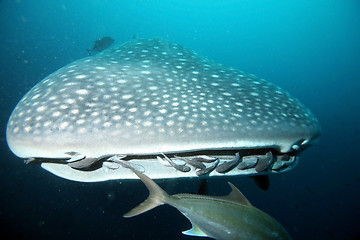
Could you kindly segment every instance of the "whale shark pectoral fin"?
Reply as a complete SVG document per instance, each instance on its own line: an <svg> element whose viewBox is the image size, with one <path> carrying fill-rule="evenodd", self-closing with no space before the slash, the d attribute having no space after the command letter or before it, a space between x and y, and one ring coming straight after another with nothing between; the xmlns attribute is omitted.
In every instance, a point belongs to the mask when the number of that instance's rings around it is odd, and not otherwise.
<svg viewBox="0 0 360 240"><path fill-rule="evenodd" d="M182 232L183 234L191 236L206 237L207 237L209 236L205 233L198 227L192 223L192 228L188 230Z"/></svg>

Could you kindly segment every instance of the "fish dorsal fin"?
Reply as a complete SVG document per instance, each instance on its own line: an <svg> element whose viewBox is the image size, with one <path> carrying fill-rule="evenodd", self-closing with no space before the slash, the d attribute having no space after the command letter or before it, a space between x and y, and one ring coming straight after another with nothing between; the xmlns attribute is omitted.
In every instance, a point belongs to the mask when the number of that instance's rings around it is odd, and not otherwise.
<svg viewBox="0 0 360 240"><path fill-rule="evenodd" d="M192 228L188 230L182 232L183 234L191 236L206 237L207 237L209 236L205 233L198 227L192 223Z"/></svg>
<svg viewBox="0 0 360 240"><path fill-rule="evenodd" d="M228 183L232 190L227 196L219 197L222 199L226 201L228 201L236 203L247 206L252 206L250 202L247 199L236 186L229 182Z"/></svg>

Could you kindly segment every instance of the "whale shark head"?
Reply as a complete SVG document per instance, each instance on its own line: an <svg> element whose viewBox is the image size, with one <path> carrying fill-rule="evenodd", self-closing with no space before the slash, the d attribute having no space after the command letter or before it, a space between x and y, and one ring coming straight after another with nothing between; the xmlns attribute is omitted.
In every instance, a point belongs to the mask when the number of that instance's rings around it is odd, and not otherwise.
<svg viewBox="0 0 360 240"><path fill-rule="evenodd" d="M130 163L136 164L152 178L194 176L197 167L190 165L190 171L183 172L169 166L168 161L163 159L161 154L175 158L181 156L190 160L200 156L219 159L220 164L230 159L238 152L242 157L260 156L270 151L275 156L264 172L275 172L289 168L296 162L298 154L320 136L320 125L315 116L303 105L288 93L271 83L255 76L217 63L201 56L189 49L178 44L159 39L137 39L109 49L95 56L78 60L58 70L41 81L24 96L13 111L8 122L6 136L8 144L13 153L21 158L36 159L45 168L59 176L80 181L98 181L117 178L130 178L122 170L122 166L103 164L116 162L107 159L120 155ZM224 173L213 171L206 173L218 175L258 174L253 168L240 169L235 166ZM80 167L74 168L67 163L92 158L91 170L83 171ZM271 168L277 161L282 161L281 166L276 169Z"/></svg>

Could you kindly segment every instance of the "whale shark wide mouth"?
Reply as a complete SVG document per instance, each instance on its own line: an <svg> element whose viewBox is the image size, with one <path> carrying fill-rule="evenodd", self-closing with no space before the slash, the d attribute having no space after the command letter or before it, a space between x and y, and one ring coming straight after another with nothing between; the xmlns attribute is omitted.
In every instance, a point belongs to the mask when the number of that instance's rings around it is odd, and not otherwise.
<svg viewBox="0 0 360 240"><path fill-rule="evenodd" d="M258 149L254 150L248 149L247 150L207 151L187 152L166 154L162 153L155 155L126 155L114 154L102 156L98 158L89 158L78 153L69 153L74 157L61 159L33 158L28 158L25 162L39 164L45 169L58 176L71 180L83 182L96 182L114 179L130 179L137 178L128 170L128 166L141 172L146 172L152 175L153 178L177 178L207 176L260 175L287 171L296 166L298 159L297 151L284 154L279 153L275 154L269 149ZM127 162L125 167L123 162Z"/></svg>
<svg viewBox="0 0 360 240"><path fill-rule="evenodd" d="M11 114L7 127L7 142L13 153L29 162L40 163L43 168L61 177L72 180L89 182L131 178L135 177L122 165L125 161L152 178L172 178L183 177L237 175L252 175L286 171L294 167L301 152L319 138L321 132L319 122L311 112L296 99L280 88L265 80L232 68L227 67L201 56L179 44L159 39L138 39L110 48L97 55L75 61L48 76L31 89L22 99Z"/></svg>

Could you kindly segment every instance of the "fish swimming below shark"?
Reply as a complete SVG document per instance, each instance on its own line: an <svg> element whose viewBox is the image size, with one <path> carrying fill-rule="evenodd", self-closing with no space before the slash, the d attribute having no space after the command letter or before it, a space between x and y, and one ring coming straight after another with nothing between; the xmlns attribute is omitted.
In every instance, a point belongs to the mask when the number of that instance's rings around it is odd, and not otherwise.
<svg viewBox="0 0 360 240"><path fill-rule="evenodd" d="M191 194L181 194L169 195L152 180L144 174L128 167L137 175L146 186L150 192L149 196L146 200L123 216L128 218L139 215L156 207L165 204L171 205L180 211L183 215L189 219L192 224L192 228L182 233L188 235L202 237L208 237L220 240L276 240L274 239L283 240L291 239L284 227L271 216L251 205L244 195L232 184L228 182L232 190L228 196L210 196Z"/></svg>

